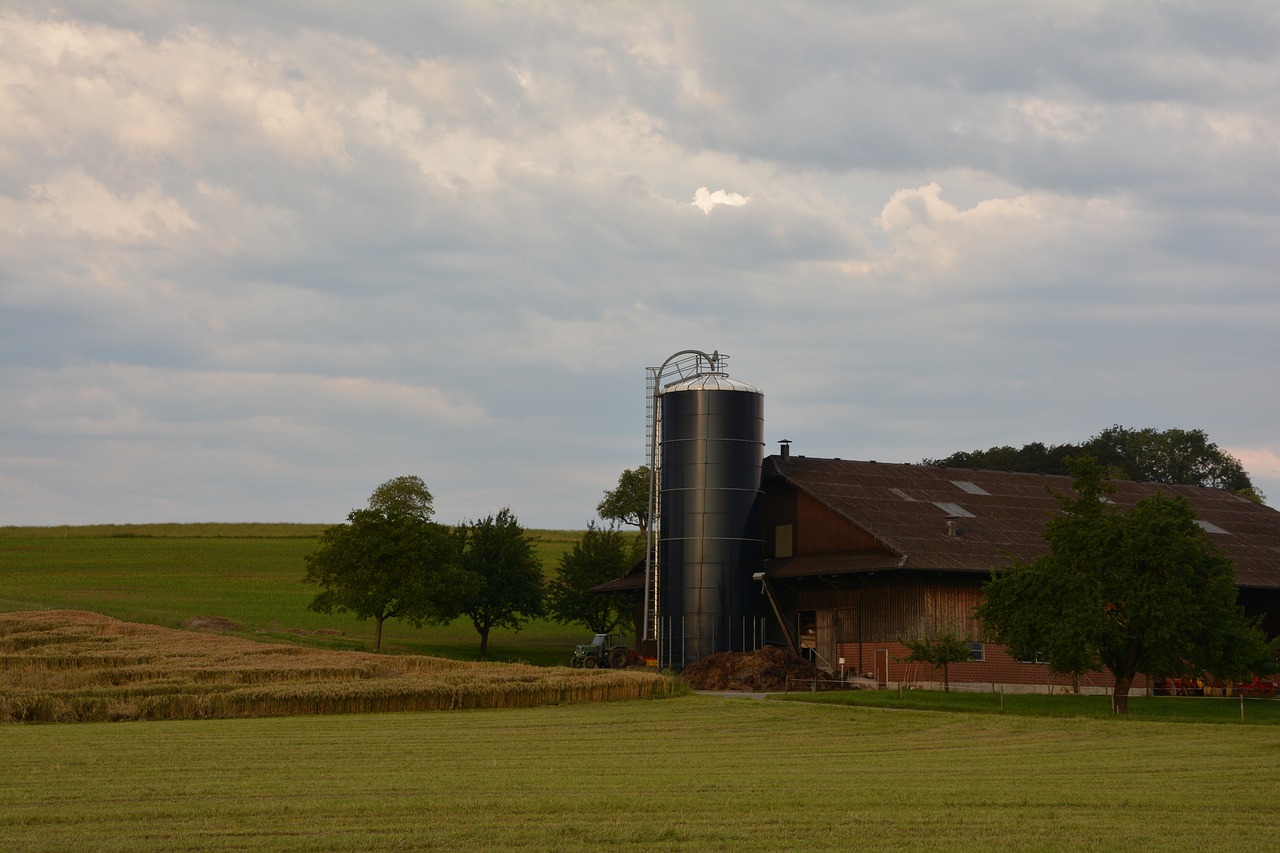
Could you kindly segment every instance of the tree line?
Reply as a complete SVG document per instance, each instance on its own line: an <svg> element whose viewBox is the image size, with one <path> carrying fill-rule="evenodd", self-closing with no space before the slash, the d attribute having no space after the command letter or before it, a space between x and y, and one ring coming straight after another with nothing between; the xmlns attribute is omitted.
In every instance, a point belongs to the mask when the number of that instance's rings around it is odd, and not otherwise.
<svg viewBox="0 0 1280 853"><path fill-rule="evenodd" d="M508 507L480 520L449 526L434 521L434 498L420 476L395 477L374 489L366 507L351 510L345 523L324 530L318 549L306 557L304 582L322 587L308 607L320 613L350 612L361 620L375 620L374 651L380 651L383 625L388 619L401 619L414 626L447 624L465 615L480 637L480 657L487 657L490 632L495 628L519 629L530 620L548 616L564 624L579 623L600 634L631 624L634 610L626 596L589 594L591 586L622 576L641 555L640 542L615 528L601 528L592 523L579 542L562 557L554 577L547 582L531 538Z"/></svg>
<svg viewBox="0 0 1280 853"><path fill-rule="evenodd" d="M1203 430L1132 428L1114 425L1081 443L1049 444L1034 441L1017 448L1007 445L980 450L955 452L944 458L922 460L922 464L950 468L966 468L1048 474L1069 475L1068 458L1090 457L1097 460L1107 478L1182 485L1197 485L1225 490L1259 503L1266 497L1255 487L1240 461L1211 441Z"/></svg>

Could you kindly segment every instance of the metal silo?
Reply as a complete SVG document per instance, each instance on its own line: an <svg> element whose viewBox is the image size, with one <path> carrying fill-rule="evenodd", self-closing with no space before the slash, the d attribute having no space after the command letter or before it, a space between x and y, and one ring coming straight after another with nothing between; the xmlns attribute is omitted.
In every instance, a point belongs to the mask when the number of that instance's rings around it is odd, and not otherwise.
<svg viewBox="0 0 1280 853"><path fill-rule="evenodd" d="M656 511L649 554L653 625L660 665L677 669L715 652L753 650L763 645L765 628L758 585L751 580L762 564L762 540L759 515L761 471L763 452L763 394L756 388L730 378L724 369L727 356L686 351L652 373L653 391L651 462L655 473L651 511ZM680 377L663 385L665 369L680 356L691 356Z"/></svg>

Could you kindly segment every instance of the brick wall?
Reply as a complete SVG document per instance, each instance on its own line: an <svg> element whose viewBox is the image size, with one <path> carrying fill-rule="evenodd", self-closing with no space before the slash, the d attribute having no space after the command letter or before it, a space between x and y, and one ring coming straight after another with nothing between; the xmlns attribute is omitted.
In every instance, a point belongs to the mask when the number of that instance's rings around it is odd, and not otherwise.
<svg viewBox="0 0 1280 853"><path fill-rule="evenodd" d="M1072 677L1052 674L1047 665L1019 661L1013 658L1003 646L987 643L983 645L984 660L954 663L949 666L949 679L953 689L1004 689L1009 692L1067 692L1073 689ZM910 653L909 649L897 642L864 642L861 646L861 669L859 665L859 645L855 643L838 643L833 664L839 669L838 659L843 657L845 674L863 674L876 678L876 650L887 650L887 673L879 673L892 687L902 683L941 687L943 680L943 668L921 663L909 663L904 660ZM1102 693L1114 687L1114 680L1108 671L1096 671L1081 675L1078 688L1085 693ZM1134 682L1134 691L1151 688L1150 678L1140 675Z"/></svg>

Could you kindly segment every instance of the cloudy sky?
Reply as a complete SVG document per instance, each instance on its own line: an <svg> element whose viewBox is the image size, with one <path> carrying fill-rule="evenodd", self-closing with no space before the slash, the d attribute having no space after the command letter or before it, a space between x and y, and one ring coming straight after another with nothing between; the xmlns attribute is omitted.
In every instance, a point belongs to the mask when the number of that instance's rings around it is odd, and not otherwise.
<svg viewBox="0 0 1280 853"><path fill-rule="evenodd" d="M1276 3L912 3L760 2L636 3L54 2L7 1L0 9L0 524L190 521L339 521L390 476L419 474L434 492L440 521L481 517L509 505L526 527L583 528L621 469L644 462L645 368L684 348L729 353L729 373L765 392L769 451L787 437L798 454L908 462L1000 444L1080 442L1109 426L1200 429L1242 460L1273 506L1280 506L1280 14Z"/></svg>

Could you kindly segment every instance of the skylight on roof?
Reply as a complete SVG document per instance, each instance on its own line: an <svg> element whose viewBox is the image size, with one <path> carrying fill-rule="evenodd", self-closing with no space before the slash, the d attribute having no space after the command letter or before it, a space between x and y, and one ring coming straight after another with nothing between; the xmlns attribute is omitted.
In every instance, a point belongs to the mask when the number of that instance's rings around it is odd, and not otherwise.
<svg viewBox="0 0 1280 853"><path fill-rule="evenodd" d="M892 488L889 490L904 501L916 502L916 498L912 497L910 494L899 488Z"/></svg>
<svg viewBox="0 0 1280 853"><path fill-rule="evenodd" d="M1219 534L1228 534L1228 532L1222 528L1207 521L1200 519L1196 519L1195 524L1208 533Z"/></svg>
<svg viewBox="0 0 1280 853"><path fill-rule="evenodd" d="M957 480L951 482L960 489L970 494L979 495L990 495L990 493L974 483L969 481L961 481Z"/></svg>
<svg viewBox="0 0 1280 853"><path fill-rule="evenodd" d="M950 516L972 518L976 516L959 505L951 502L935 501L932 503Z"/></svg>

